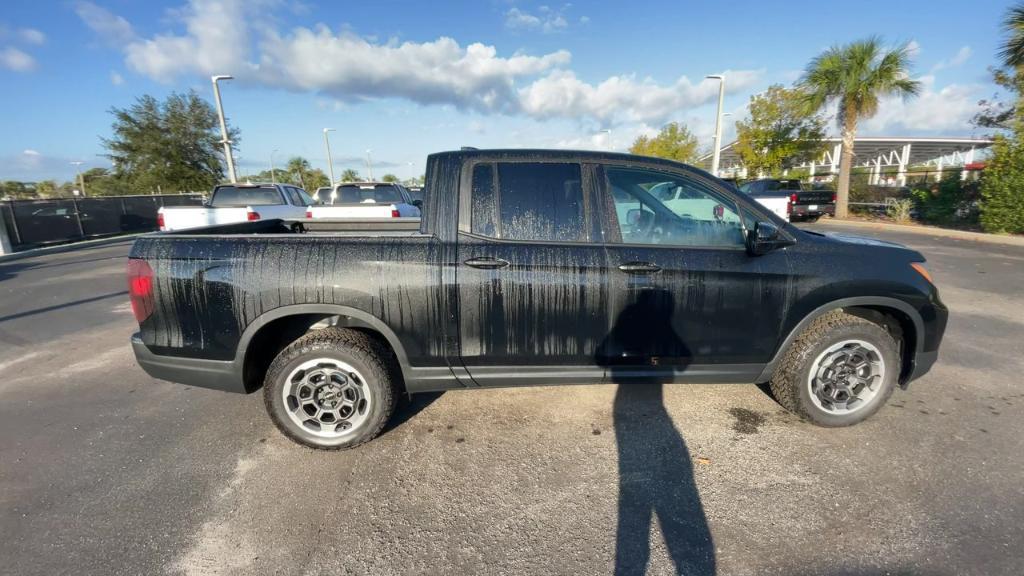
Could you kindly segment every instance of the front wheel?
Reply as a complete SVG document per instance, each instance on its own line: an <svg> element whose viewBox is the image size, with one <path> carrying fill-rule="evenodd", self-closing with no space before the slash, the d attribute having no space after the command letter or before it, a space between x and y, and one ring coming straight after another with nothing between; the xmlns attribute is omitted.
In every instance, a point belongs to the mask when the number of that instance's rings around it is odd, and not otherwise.
<svg viewBox="0 0 1024 576"><path fill-rule="evenodd" d="M317 449L338 449L355 447L372 439L380 433L395 408L398 374L389 354L376 340L361 332L349 329L327 328L309 333L285 348L274 360L267 372L264 385L264 401L270 417L280 431L295 442Z"/></svg>
<svg viewBox="0 0 1024 576"><path fill-rule="evenodd" d="M815 319L788 348L770 383L773 394L784 407L812 423L827 427L841 427L859 423L878 411L894 390L900 369L900 354L896 340L885 328L869 320L837 310Z"/></svg>

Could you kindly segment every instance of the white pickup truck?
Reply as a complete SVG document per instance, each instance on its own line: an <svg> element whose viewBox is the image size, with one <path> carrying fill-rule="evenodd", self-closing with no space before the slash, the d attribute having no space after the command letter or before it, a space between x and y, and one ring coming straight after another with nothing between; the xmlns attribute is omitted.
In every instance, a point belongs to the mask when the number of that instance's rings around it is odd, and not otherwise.
<svg viewBox="0 0 1024 576"><path fill-rule="evenodd" d="M309 206L305 217L312 218L420 218L421 210L422 200L414 200L407 189L402 184L386 182L362 182L360 183L347 183L336 186L330 198L325 200L325 204Z"/></svg>
<svg viewBox="0 0 1024 576"><path fill-rule="evenodd" d="M304 218L307 214L307 208L315 202L306 192L299 187L287 184L247 184L218 185L213 191L209 202L202 206L167 207L159 208L157 216L158 226L161 231L169 231L249 221L281 218L285 219Z"/></svg>

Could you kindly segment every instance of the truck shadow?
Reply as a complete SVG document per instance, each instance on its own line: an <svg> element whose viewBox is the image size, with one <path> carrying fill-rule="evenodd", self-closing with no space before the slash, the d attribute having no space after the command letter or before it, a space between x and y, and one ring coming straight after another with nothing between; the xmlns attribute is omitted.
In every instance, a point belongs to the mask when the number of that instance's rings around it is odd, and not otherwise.
<svg viewBox="0 0 1024 576"><path fill-rule="evenodd" d="M623 310L598 352L600 362L609 368L612 379L618 386L613 407L613 416L618 452L619 489L615 571L616 576L645 573L650 556L651 523L656 518L677 574L710 575L715 573L714 544L694 478L691 458L685 441L675 426L663 403L663 385L671 379L671 372L682 368L690 352L671 326L673 297L662 290L644 289L634 292L634 301ZM664 377L638 378L626 365L633 354L651 350L670 351L673 357Z"/></svg>

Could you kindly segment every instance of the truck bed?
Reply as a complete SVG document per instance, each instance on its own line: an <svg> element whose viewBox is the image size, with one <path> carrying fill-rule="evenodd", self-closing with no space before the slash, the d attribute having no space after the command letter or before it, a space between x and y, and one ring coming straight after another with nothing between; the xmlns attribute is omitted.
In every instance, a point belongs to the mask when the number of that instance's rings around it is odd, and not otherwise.
<svg viewBox="0 0 1024 576"><path fill-rule="evenodd" d="M160 233L164 235L195 237L265 235L288 235L301 234L343 236L414 236L421 235L420 218L319 218L315 219L303 218L301 219L273 219L217 225Z"/></svg>

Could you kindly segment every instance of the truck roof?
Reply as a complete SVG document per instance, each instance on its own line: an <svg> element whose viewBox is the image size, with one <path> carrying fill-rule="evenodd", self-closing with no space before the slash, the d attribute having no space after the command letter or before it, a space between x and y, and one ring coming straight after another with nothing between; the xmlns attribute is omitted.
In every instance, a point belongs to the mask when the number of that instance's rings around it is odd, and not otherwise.
<svg viewBox="0 0 1024 576"><path fill-rule="evenodd" d="M705 177L712 177L711 174L698 167L669 159L606 151L549 149L465 149L461 150L446 151L432 154L427 159L435 158L439 160L467 159L478 158L519 160L564 161L586 161L599 162L606 161L629 162L642 162L646 164L660 164L665 166L697 173Z"/></svg>

